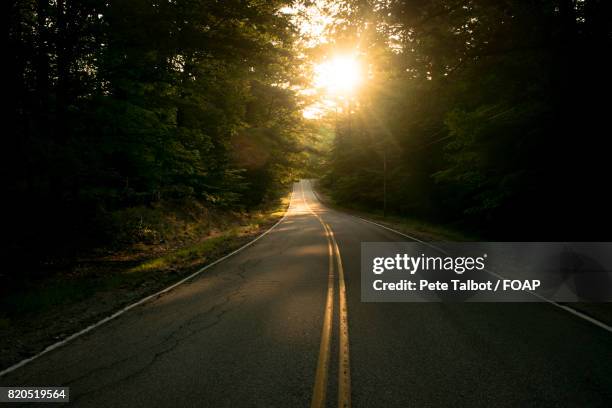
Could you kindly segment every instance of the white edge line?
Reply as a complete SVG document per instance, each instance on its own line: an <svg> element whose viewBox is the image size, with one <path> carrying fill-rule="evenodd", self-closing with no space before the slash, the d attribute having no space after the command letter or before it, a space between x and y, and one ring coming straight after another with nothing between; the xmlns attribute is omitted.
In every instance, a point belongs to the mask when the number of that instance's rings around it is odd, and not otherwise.
<svg viewBox="0 0 612 408"><path fill-rule="evenodd" d="M611 333L612 333L612 327L571 307L564 305L531 291L528 292L546 302L571 314L603 329ZM443 249L429 243L418 239L414 237L391 228L367 219L347 213L343 213L351 216L367 223L369 223L385 229L407 238L428 246L445 254L449 253L443 250ZM503 277L491 271L485 270L487 272L498 277ZM318 201L322 204L321 200L317 197Z"/></svg>
<svg viewBox="0 0 612 408"><path fill-rule="evenodd" d="M128 311L168 292L199 275L206 270L232 256L250 246L270 232L282 222L286 219L293 200L293 192L292 190L290 201L283 217L267 230L252 240L228 254L206 265L192 274L169 286L136 302L129 305L111 315L104 318L80 331L73 334L68 337L49 346L34 356L27 358L7 368L0 372L0 377L12 372L19 368L24 366L31 362L52 351L65 345L73 340L122 315Z"/></svg>
<svg viewBox="0 0 612 408"><path fill-rule="evenodd" d="M398 231L386 226L358 216L353 216L356 218L368 223L372 224L390 231L410 239L432 248L446 255L450 255L448 252L430 243L420 240L417 238Z"/></svg>
<svg viewBox="0 0 612 408"><path fill-rule="evenodd" d="M612 327L575 309L557 302L531 291L527 291L542 300L573 315L578 317L591 323L611 333L612 333ZM354 217L363 221L380 227L405 237L426 245L443 253L448 254L446 251L436 246L413 237L391 228L357 216ZM491 271L485 270L487 272L495 276L504 278L504 277Z"/></svg>

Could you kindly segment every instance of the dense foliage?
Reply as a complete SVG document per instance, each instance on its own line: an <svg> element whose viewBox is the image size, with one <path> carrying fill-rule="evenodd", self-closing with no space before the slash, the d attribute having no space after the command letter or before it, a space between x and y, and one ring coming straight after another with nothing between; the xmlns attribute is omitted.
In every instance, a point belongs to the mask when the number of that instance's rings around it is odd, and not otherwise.
<svg viewBox="0 0 612 408"><path fill-rule="evenodd" d="M488 236L503 239L603 239L610 236L609 226L608 137L607 100L610 96L612 36L611 2L600 0L358 0L345 2L338 16L341 23L335 30L336 45L355 44L371 67L371 84L355 97L350 116L345 105L325 181L339 201L383 210L385 186L388 211L457 224Z"/></svg>
<svg viewBox="0 0 612 408"><path fill-rule="evenodd" d="M4 3L7 45L5 95L7 116L2 160L6 179L3 195L9 221L3 235L11 241L4 249L15 255L29 252L54 253L63 248L87 247L110 241L116 230L112 212L133 206L146 206L159 201L192 198L220 207L241 209L256 206L278 193L280 187L292 179L295 166L304 160L298 133L301 117L292 88L295 27L279 9L285 5L280 1L236 0L117 1L113 0L12 0Z"/></svg>

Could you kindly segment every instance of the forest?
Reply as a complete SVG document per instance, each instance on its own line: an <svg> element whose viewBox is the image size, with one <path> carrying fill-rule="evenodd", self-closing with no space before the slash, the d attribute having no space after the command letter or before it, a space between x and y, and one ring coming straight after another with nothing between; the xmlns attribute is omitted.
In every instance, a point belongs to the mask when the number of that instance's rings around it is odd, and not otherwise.
<svg viewBox="0 0 612 408"><path fill-rule="evenodd" d="M222 211L247 212L281 196L296 177L316 178L337 204L381 213L420 218L501 240L596 240L608 237L608 117L612 31L609 0L348 0L344 1L164 0L13 0L4 2L7 50L5 142L2 151L5 208L4 257L42 263L100 246L123 245L142 239L143 220L136 209L194 200L200 205ZM342 97L336 95L316 117L305 118L304 110L321 92L308 92L317 63L340 51L356 56L362 67L361 87ZM304 21L323 17L327 23L321 33L304 33Z"/></svg>
<svg viewBox="0 0 612 408"><path fill-rule="evenodd" d="M0 283L0 402L67 402L80 407L353 407L490 406L612 406L612 216L611 172L612 0L3 0L5 58L3 142L0 152L3 209Z"/></svg>
<svg viewBox="0 0 612 408"><path fill-rule="evenodd" d="M295 29L288 16L277 11L285 3L277 1L187 1L17 0L4 2L8 45L6 98L9 102L2 161L4 166L7 225L3 234L9 241L3 249L13 259L44 261L48 258L69 257L80 251L102 245L125 245L139 238L138 215L128 209L150 207L162 202L183 203L190 199L221 210L247 211L282 194L305 155L300 130L302 123L299 102L289 84L300 81L293 64Z"/></svg>
<svg viewBox="0 0 612 408"><path fill-rule="evenodd" d="M343 46L357 42L361 53L367 55L369 80L351 99L343 99L344 112L337 123L337 133L323 182L338 202L377 211L419 217L469 230L484 238L503 240L604 240L610 238L609 151L608 97L611 89L612 2L600 0L480 0L450 1L389 0L341 2L335 42Z"/></svg>

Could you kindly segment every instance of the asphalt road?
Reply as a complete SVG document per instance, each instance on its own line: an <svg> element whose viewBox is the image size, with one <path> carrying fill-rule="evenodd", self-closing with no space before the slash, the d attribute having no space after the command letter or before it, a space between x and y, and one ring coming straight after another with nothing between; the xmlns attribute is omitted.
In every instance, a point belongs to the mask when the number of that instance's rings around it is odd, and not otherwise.
<svg viewBox="0 0 612 408"><path fill-rule="evenodd" d="M342 405L359 407L486 406L612 406L612 334L549 304L529 303L522 304L382 303L360 303L360 243L367 241L400 241L406 238L343 213L326 208L318 202L308 182L296 183L288 216L261 240L169 293L135 309L60 348L1 378L2 386L69 386L73 405L81 407L305 407L318 398L326 399L329 407L337 406L340 396ZM330 272L334 282L329 292ZM315 389L316 380L325 386ZM325 324L330 323L327 338ZM341 347L342 338L349 342ZM326 303L331 293L332 304Z"/></svg>

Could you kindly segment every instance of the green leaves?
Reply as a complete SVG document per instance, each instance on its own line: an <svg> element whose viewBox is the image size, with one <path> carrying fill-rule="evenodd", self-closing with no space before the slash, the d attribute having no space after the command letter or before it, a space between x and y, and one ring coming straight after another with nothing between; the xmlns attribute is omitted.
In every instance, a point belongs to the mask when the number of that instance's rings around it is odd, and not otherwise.
<svg viewBox="0 0 612 408"><path fill-rule="evenodd" d="M290 90L295 30L287 16L277 12L286 1L217 1L199 0L153 1L148 0L63 2L18 0L10 11L9 42L16 58L9 60L11 95L15 102L8 133L13 136L6 163L13 173L13 207L19 212L40 214L31 231L58 231L68 225L94 236L93 218L134 205L151 205L163 199L201 199L210 205L236 209L258 205L288 181L300 149L298 129L301 121L294 91ZM231 141L238 133L256 142L266 155L265 164L256 172L238 160ZM27 208L27 202L45 202L49 210Z"/></svg>
<svg viewBox="0 0 612 408"><path fill-rule="evenodd" d="M589 90L607 94L598 84L610 84L600 59L604 44L610 46L609 26L586 10L607 11L610 6L596 0L580 2L556 1L533 2L478 0L417 0L365 1L343 1L340 26L331 48L350 43L357 44L372 73L365 90L358 96L352 116L341 114L336 129L335 147L330 155L326 183L333 188L336 199L350 205L363 205L376 210L382 210L385 184L388 208L404 215L430 217L437 221L459 223L486 233L522 232L548 216L546 229L559 228L552 209L561 215L592 205L578 197L595 195L599 190L593 174L604 174L606 148L595 138L606 125L601 103L587 94ZM568 183L581 192L570 205L564 192ZM569 164L582 159L589 163Z"/></svg>

